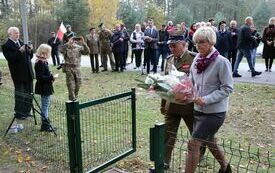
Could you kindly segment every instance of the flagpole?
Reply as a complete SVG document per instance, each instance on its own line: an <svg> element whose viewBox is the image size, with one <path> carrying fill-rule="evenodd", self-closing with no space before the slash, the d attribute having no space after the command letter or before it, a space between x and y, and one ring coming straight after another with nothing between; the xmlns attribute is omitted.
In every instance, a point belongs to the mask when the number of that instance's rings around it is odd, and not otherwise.
<svg viewBox="0 0 275 173"><path fill-rule="evenodd" d="M56 33L56 36L53 42L55 44L56 43L57 35Z"/></svg>
<svg viewBox="0 0 275 173"><path fill-rule="evenodd" d="M29 40L28 33L27 19L26 12L26 0L20 0L20 10L22 23L23 33L23 40L25 45L27 45Z"/></svg>

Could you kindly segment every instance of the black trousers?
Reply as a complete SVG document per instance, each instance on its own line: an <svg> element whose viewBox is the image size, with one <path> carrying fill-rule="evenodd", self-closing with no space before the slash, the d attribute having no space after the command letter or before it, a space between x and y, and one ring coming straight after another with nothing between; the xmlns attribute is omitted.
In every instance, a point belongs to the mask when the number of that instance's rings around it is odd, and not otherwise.
<svg viewBox="0 0 275 173"><path fill-rule="evenodd" d="M54 66L56 65L60 65L60 60L58 50L52 50L51 54L52 58L52 59Z"/></svg>
<svg viewBox="0 0 275 173"><path fill-rule="evenodd" d="M90 54L90 59L91 67L93 72L99 72L99 65L98 54Z"/></svg>
<svg viewBox="0 0 275 173"><path fill-rule="evenodd" d="M124 59L123 52L113 52L115 60L115 69L117 72L120 68L120 71L124 71L123 70L125 66L124 67L125 64Z"/></svg>
<svg viewBox="0 0 275 173"><path fill-rule="evenodd" d="M143 50L141 49L135 49L134 51L133 49L134 56L135 54L135 59L136 67L140 67L141 63L141 58Z"/></svg>
<svg viewBox="0 0 275 173"><path fill-rule="evenodd" d="M273 62L273 58L265 58L265 65L267 70L272 68Z"/></svg>
<svg viewBox="0 0 275 173"><path fill-rule="evenodd" d="M155 74L157 71L157 61L158 63L157 56L157 50L155 49L153 49L149 47L145 49L144 52L144 60L146 64L147 68L146 71L147 69L147 74L151 73L150 72L150 64L154 65L153 66L152 72L153 71Z"/></svg>
<svg viewBox="0 0 275 173"><path fill-rule="evenodd" d="M30 116L30 114L32 107L32 103L33 99L32 99L33 85L33 80L31 80L27 82L20 82L14 83L15 89L14 95L15 97L15 104L14 109L15 113L15 117L24 117Z"/></svg>
<svg viewBox="0 0 275 173"><path fill-rule="evenodd" d="M228 58L231 63L232 69L232 73L234 69L235 60L236 62L237 53L237 49L233 50L230 50L228 53Z"/></svg>

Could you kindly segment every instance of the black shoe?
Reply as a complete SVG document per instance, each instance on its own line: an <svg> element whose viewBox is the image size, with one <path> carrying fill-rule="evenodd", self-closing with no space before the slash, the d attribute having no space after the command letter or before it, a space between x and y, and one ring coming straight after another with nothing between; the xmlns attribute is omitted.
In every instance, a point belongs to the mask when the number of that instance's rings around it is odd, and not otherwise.
<svg viewBox="0 0 275 173"><path fill-rule="evenodd" d="M49 118L48 120L42 120L41 128L40 131L43 132L43 131L46 132L53 132L57 129L55 128L53 128L50 123L50 122Z"/></svg>
<svg viewBox="0 0 275 173"><path fill-rule="evenodd" d="M42 124L41 127L40 131L43 132L52 132L56 131L56 128L52 128L51 126L43 127L42 128Z"/></svg>
<svg viewBox="0 0 275 173"><path fill-rule="evenodd" d="M233 77L243 77L238 73L233 73Z"/></svg>
<svg viewBox="0 0 275 173"><path fill-rule="evenodd" d="M261 75L262 72L255 71L251 73L251 76L254 77L257 75Z"/></svg>
<svg viewBox="0 0 275 173"><path fill-rule="evenodd" d="M106 69L105 69L100 72L104 72L108 70Z"/></svg>
<svg viewBox="0 0 275 173"><path fill-rule="evenodd" d="M164 170L169 170L170 167L168 163L164 163L164 167L163 165Z"/></svg>
<svg viewBox="0 0 275 173"><path fill-rule="evenodd" d="M228 164L226 170L227 171L223 171L220 169L218 173L232 173L231 167L229 163Z"/></svg>

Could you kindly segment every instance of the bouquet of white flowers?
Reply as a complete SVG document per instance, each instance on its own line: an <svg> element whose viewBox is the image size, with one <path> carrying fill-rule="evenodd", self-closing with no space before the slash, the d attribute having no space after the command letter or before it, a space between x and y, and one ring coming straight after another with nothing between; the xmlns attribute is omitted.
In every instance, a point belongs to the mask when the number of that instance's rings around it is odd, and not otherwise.
<svg viewBox="0 0 275 173"><path fill-rule="evenodd" d="M140 85L143 88L148 89L148 91L153 92L157 94L163 99L164 99L169 102L173 103L182 104L186 104L192 102L194 99L196 94L196 90L193 86L191 79L190 80L186 74L187 73L177 71L175 67L172 67L172 69L169 73L168 75L162 75L158 73L154 74L149 74L146 78L144 83Z"/></svg>

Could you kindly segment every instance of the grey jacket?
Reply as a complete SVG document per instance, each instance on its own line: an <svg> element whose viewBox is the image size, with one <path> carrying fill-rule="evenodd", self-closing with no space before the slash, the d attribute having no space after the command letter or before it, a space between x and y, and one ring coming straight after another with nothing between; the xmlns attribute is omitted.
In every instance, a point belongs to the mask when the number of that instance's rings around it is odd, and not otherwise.
<svg viewBox="0 0 275 173"><path fill-rule="evenodd" d="M205 100L206 104L201 106L195 104L194 109L197 111L205 113L216 113L225 112L228 110L229 96L233 91L233 81L230 62L227 59L220 55L210 64L204 72L198 74L195 66L199 53L195 58L192 64L190 76L192 80L194 85L198 91L197 95ZM214 47L212 51L208 56L209 58L216 49Z"/></svg>

